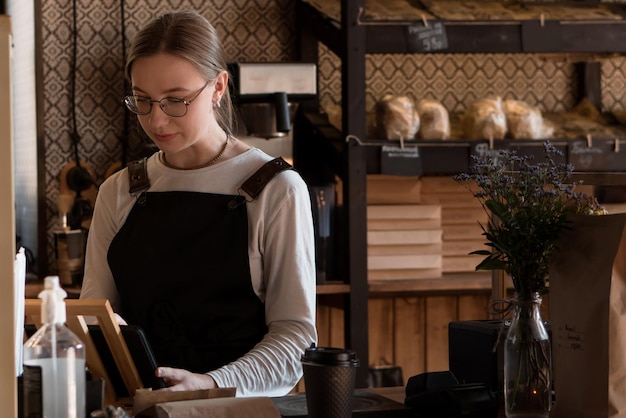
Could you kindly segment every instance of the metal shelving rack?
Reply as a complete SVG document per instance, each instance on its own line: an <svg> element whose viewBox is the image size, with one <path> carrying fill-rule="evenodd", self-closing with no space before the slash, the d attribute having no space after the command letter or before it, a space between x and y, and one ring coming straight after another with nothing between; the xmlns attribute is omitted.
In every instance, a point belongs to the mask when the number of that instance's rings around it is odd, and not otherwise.
<svg viewBox="0 0 626 418"><path fill-rule="evenodd" d="M307 62L318 62L318 42L323 43L341 59L342 132L338 132L316 114L318 110L310 107L299 116L304 124L299 131L297 121L294 130L294 163L305 178L312 181L331 178L332 173L339 175L343 185L342 198L344 206L340 220L342 237L338 251L343 261L339 275L348 286L339 292L345 312L345 344L357 352L363 365L357 373L357 387L364 387L367 379L368 345L368 305L366 211L366 175L371 168L367 165L376 146L362 146L366 140L365 75L366 53L413 53L407 39L407 26L415 22L399 21L366 24L361 20L365 9L365 0L341 0L341 22L334 21L305 1L298 0L296 4L296 23L300 60ZM543 53L626 54L626 20L588 21L542 21L443 21L449 46L443 53ZM588 98L595 106L600 107L600 62L591 62L578 65L577 72L580 82L580 96ZM595 185L626 185L626 172L586 172L576 174L576 178ZM440 144L423 144L425 150L430 150L434 159L451 151ZM504 291L502 279L495 276L492 281L494 294ZM626 17L626 6L613 5L611 10ZM345 141L349 135L363 141ZM320 294L333 292L324 292L321 285Z"/></svg>

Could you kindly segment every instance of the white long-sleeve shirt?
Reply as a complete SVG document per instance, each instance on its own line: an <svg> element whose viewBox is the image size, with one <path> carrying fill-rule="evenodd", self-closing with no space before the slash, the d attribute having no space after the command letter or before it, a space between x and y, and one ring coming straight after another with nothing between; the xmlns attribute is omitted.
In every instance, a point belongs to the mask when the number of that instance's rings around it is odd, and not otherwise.
<svg viewBox="0 0 626 418"><path fill-rule="evenodd" d="M310 198L306 184L296 171L286 170L275 176L266 186L256 200L246 202L249 227L248 249L252 286L256 294L265 304L265 314L268 330L262 341L241 358L209 373L220 387L237 387L237 396L283 396L297 384L302 374L300 358L306 348L317 341L315 322L315 271L314 240ZM96 201L87 244L85 270L80 299L108 299L115 311L119 310L119 297L113 277L107 262L107 253L110 243L124 223L136 200L129 193L128 170L124 169L114 174L101 185ZM157 153L148 159L147 167L151 185L149 192L176 191L189 191L236 195L242 183L272 157L254 147L241 154L208 167L196 170L178 170L165 167Z"/></svg>

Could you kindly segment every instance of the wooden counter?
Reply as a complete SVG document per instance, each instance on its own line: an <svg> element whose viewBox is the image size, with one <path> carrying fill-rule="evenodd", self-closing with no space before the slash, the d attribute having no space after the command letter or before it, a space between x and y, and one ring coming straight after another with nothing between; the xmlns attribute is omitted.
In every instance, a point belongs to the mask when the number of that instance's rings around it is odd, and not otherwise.
<svg viewBox="0 0 626 418"><path fill-rule="evenodd" d="M35 281L25 284L25 299L33 299L37 298L39 294L43 289L43 281ZM72 299L77 299L80 294L80 287L62 287L68 294L67 298Z"/></svg>
<svg viewBox="0 0 626 418"><path fill-rule="evenodd" d="M352 417L385 418L395 417L400 418L417 416L418 412L404 405L405 397L405 386L391 387L359 389L355 389L355 405ZM279 398L272 398L273 402L277 405L283 417L288 418L303 418L307 415L297 409L306 406L305 393L301 392ZM505 416L502 406L499 411L498 418L504 418Z"/></svg>

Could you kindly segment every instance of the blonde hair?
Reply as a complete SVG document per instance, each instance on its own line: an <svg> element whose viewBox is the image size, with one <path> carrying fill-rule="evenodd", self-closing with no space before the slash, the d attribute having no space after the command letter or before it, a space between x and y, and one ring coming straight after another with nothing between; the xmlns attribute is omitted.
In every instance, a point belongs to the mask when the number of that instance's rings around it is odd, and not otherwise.
<svg viewBox="0 0 626 418"><path fill-rule="evenodd" d="M161 53L168 53L185 59L195 66L207 81L216 79L218 74L228 71L223 49L216 30L205 17L193 11L179 11L165 14L151 21L138 32L130 44L125 67L125 76L127 80L131 80L132 65L138 58L151 56ZM219 107L214 108L218 124L227 132L232 134L234 112L229 90L226 88Z"/></svg>

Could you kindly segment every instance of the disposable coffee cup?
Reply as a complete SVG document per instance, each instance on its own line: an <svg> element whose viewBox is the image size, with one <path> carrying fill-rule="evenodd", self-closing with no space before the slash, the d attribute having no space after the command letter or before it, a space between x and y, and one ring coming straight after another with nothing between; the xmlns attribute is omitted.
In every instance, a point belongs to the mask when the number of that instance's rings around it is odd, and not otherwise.
<svg viewBox="0 0 626 418"><path fill-rule="evenodd" d="M359 362L355 352L344 349L312 346L306 350L301 359L304 375L307 409L309 418L348 418L352 416L356 372Z"/></svg>

